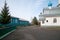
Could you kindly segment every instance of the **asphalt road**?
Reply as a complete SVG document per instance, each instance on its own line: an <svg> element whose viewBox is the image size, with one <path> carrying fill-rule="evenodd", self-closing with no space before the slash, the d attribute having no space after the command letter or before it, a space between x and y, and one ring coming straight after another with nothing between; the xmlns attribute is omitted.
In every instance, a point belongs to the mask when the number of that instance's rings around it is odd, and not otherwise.
<svg viewBox="0 0 60 40"><path fill-rule="evenodd" d="M50 30L46 28L42 28L38 26L33 26L29 27L19 27L15 30L17 31L15 31L9 35L2 39L3 40L60 40L60 30Z"/></svg>

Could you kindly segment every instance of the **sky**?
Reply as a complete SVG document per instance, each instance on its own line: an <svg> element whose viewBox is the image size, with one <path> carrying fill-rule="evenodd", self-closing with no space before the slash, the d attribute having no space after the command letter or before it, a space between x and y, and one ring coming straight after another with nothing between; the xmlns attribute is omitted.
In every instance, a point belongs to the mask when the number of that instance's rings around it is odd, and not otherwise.
<svg viewBox="0 0 60 40"><path fill-rule="evenodd" d="M58 4L58 0L6 0L7 4L8 7L9 5L9 11L11 15L12 16L16 17L30 21L32 20L35 15L37 18L38 20L39 18L40 13L43 11L43 8L47 8L48 6L48 2L51 1L53 6L51 7L56 7ZM1 11L4 5L5 0L0 0L0 11Z"/></svg>

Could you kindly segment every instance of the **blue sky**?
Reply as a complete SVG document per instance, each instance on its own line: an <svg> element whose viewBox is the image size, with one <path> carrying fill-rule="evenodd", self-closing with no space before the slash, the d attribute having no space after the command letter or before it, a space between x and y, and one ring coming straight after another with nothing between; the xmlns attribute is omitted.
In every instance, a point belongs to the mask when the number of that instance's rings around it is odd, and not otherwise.
<svg viewBox="0 0 60 40"><path fill-rule="evenodd" d="M9 10L12 16L21 18L26 20L31 21L31 20L35 15L39 20L39 15L41 11L42 13L42 9L46 7L48 7L48 2L51 1L53 4L53 8L55 6L56 7L58 3L58 0L11 0L7 0L7 4L8 4L10 10ZM0 12L3 7L4 3L4 1L6 0L0 0Z"/></svg>

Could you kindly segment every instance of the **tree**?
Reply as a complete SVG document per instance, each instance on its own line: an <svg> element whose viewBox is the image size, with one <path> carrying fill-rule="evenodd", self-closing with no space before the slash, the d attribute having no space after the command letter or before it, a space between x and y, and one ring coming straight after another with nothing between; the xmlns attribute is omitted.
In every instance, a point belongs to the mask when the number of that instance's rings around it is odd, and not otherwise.
<svg viewBox="0 0 60 40"><path fill-rule="evenodd" d="M9 9L8 9L6 1L5 2L3 9L2 7L1 16L0 23L3 24L7 24L11 22L11 17L9 13Z"/></svg>
<svg viewBox="0 0 60 40"><path fill-rule="evenodd" d="M32 21L32 24L37 25L38 25L38 21L36 17L34 17Z"/></svg>

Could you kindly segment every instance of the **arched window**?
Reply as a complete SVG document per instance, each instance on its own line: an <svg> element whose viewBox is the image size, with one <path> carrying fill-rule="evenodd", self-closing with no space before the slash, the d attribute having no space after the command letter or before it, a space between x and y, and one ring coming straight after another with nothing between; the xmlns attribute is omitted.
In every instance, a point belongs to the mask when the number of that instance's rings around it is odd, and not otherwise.
<svg viewBox="0 0 60 40"><path fill-rule="evenodd" d="M53 23L56 23L57 21L57 19L55 17L53 20Z"/></svg>
<svg viewBox="0 0 60 40"><path fill-rule="evenodd" d="M48 22L48 20L45 21Z"/></svg>

